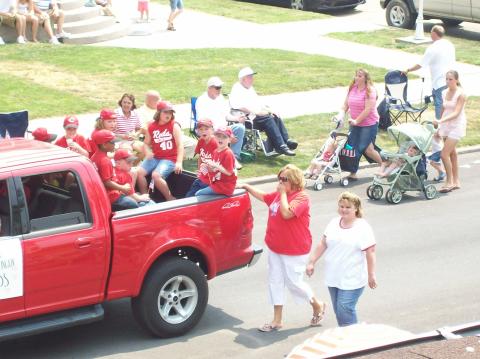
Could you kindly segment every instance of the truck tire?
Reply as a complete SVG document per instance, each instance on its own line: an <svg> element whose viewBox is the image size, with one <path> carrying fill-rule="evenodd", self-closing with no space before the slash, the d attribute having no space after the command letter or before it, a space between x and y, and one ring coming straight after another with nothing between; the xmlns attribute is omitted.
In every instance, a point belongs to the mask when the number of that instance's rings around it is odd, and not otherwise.
<svg viewBox="0 0 480 359"><path fill-rule="evenodd" d="M140 295L132 299L132 308L135 318L144 329L155 336L164 338L178 336L186 333L194 327L202 317L208 301L208 286L206 277L202 270L194 263L186 259L176 257L163 260L155 265L146 276Z"/></svg>
<svg viewBox="0 0 480 359"><path fill-rule="evenodd" d="M462 23L464 21L460 20L452 19L442 18L444 19L441 19L443 23L446 27L455 27Z"/></svg>
<svg viewBox="0 0 480 359"><path fill-rule="evenodd" d="M388 3L386 10L386 19L389 26L401 28L410 29L414 27L416 14L412 12L408 6L404 1L400 0L393 0Z"/></svg>
<svg viewBox="0 0 480 359"><path fill-rule="evenodd" d="M298 10L308 10L308 7L307 0L290 0L290 8Z"/></svg>

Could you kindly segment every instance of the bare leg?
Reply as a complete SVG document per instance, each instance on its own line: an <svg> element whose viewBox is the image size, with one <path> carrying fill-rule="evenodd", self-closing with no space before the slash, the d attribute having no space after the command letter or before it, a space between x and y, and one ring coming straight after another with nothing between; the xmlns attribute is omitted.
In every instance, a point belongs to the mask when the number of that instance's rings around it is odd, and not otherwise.
<svg viewBox="0 0 480 359"><path fill-rule="evenodd" d="M50 19L48 18L46 18L44 22L44 29L48 36L49 36L49 40L50 39L54 38L53 32L51 26Z"/></svg>
<svg viewBox="0 0 480 359"><path fill-rule="evenodd" d="M152 172L152 177L154 181L155 187L159 190L166 200L166 201L170 201L176 199L171 193L167 183L164 178L157 173L158 172Z"/></svg>
<svg viewBox="0 0 480 359"><path fill-rule="evenodd" d="M38 34L39 20L36 16L30 16L30 20L32 25L32 41L34 42L38 42L37 35Z"/></svg>
<svg viewBox="0 0 480 359"><path fill-rule="evenodd" d="M430 161L429 163L437 172L439 177L444 171L443 170L443 169L442 165L439 163L432 161Z"/></svg>
<svg viewBox="0 0 480 359"><path fill-rule="evenodd" d="M274 305L274 318L271 324L274 328L275 326L280 327L282 324L282 319L283 305Z"/></svg>
<svg viewBox="0 0 480 359"><path fill-rule="evenodd" d="M26 20L25 16L17 14L16 15L16 26L17 36L24 36L26 29Z"/></svg>
<svg viewBox="0 0 480 359"><path fill-rule="evenodd" d="M450 154L450 158L452 166L452 182L454 186L460 187L459 177L458 160L457 152L455 146ZM455 145L456 146L456 142Z"/></svg>
<svg viewBox="0 0 480 359"><path fill-rule="evenodd" d="M377 163L380 164L382 163L382 159L380 155L375 149L373 143L370 143L366 149L365 152L366 155L372 159Z"/></svg>
<svg viewBox="0 0 480 359"><path fill-rule="evenodd" d="M454 151L456 146L457 140L454 140L447 137L445 141L444 142L444 146L441 153L441 157L443 164L445 168L446 176L446 180L445 187L452 187L454 184L453 180L453 176L451 156L452 151Z"/></svg>
<svg viewBox="0 0 480 359"><path fill-rule="evenodd" d="M145 194L148 193L148 186L146 178L146 171L141 167L139 167L137 171L137 177L136 181L138 185L139 190L141 194Z"/></svg>

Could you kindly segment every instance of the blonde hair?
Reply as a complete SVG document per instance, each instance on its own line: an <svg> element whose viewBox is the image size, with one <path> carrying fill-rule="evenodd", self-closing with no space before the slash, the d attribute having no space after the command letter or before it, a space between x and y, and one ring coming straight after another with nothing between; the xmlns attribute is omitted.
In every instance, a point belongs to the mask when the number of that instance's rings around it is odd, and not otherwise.
<svg viewBox="0 0 480 359"><path fill-rule="evenodd" d="M278 172L278 176L283 173L283 175L287 178L289 183L290 183L292 190L303 190L305 187L305 179L302 170L301 170L296 166L292 164L287 164Z"/></svg>
<svg viewBox="0 0 480 359"><path fill-rule="evenodd" d="M366 98L369 98L371 90L371 87L373 87L373 83L371 79L371 77L367 69L360 68L356 70L355 73L356 74L360 72L364 74L365 78L366 94ZM349 87L348 92L350 93L355 84L355 77L350 84Z"/></svg>
<svg viewBox="0 0 480 359"><path fill-rule="evenodd" d="M446 74L446 75L450 74L453 75L453 76L456 81L457 86L462 87L459 80L459 75L457 71L455 70L449 70Z"/></svg>
<svg viewBox="0 0 480 359"><path fill-rule="evenodd" d="M343 200L347 201L355 207L355 214L357 218L362 218L363 216L363 211L360 197L357 195L351 192L346 191L346 192L341 193L339 197L338 198L338 203L339 203Z"/></svg>

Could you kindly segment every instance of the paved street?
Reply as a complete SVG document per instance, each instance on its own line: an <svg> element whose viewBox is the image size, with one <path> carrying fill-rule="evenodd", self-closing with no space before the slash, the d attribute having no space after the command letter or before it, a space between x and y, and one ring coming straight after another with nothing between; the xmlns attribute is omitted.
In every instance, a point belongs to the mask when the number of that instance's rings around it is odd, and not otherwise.
<svg viewBox="0 0 480 359"><path fill-rule="evenodd" d="M480 287L478 278L480 245L478 238L480 227L477 210L480 194L477 177L480 170L480 152L460 156L462 189L427 202L421 194L413 193L397 205L389 205L383 200L376 202L365 200L366 218L373 226L378 244L377 248L379 288L374 291L367 289L359 302L359 316L362 321L392 325L416 333L428 331L442 326L477 321L480 310ZM270 319L271 309L267 301L266 284L266 255L255 266L221 276L210 282L210 302L205 314L199 325L185 337L165 340L153 339L140 330L132 318L128 299L106 304L106 320L94 324L41 335L0 345L0 358L5 359L116 358L187 358L191 359L212 358L281 358L296 345L321 330L335 326L335 318L329 310L323 328L310 328L306 326L310 318L309 307L297 306L290 300L286 307L285 328L277 333L262 334L257 331L257 326ZM316 241L336 210L336 198L343 188L333 183L330 188L317 192L309 190L312 201L312 231ZM253 201L255 224L254 241L262 245L265 228L266 210L264 205ZM322 280L322 269L318 266L316 276L309 280L319 297L330 302ZM373 168L362 172L365 179L348 188L366 198L365 191ZM261 185L266 190L274 189L274 184Z"/></svg>

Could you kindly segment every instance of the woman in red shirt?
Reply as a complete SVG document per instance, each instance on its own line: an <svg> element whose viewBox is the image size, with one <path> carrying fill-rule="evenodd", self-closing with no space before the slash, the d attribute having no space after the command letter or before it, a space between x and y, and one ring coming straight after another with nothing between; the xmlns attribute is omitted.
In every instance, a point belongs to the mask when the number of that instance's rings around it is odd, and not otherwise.
<svg viewBox="0 0 480 359"><path fill-rule="evenodd" d="M145 144L150 147L152 152L148 151L145 159L138 170L137 175L137 182L141 193L144 194L148 192L148 186L146 176L151 174L154 185L161 193L167 201L176 199L171 193L167 183L166 179L172 172L181 173L183 160L183 148L181 128L174 120L174 111L171 103L164 101L160 101L157 105L157 111L154 116L154 121L148 126L148 130L144 142Z"/></svg>
<svg viewBox="0 0 480 359"><path fill-rule="evenodd" d="M312 243L312 237L309 229L310 215L310 201L304 189L305 181L302 171L296 166L288 164L279 171L277 190L271 193L266 193L248 184L243 184L237 187L246 189L250 194L259 200L264 201L269 207L269 214L265 239L268 249L269 288L270 300L274 307L274 317L272 321L259 328L260 331L267 332L280 329L282 325L282 312L285 299L285 288L289 289L296 302L308 302L312 306L313 316L310 322L310 326L319 326L324 316L326 304L317 300L311 288L303 279Z"/></svg>

